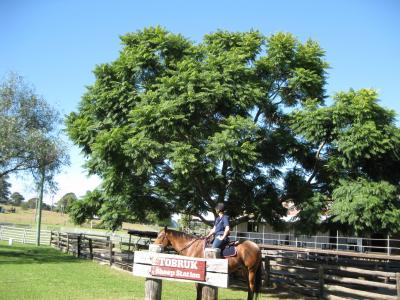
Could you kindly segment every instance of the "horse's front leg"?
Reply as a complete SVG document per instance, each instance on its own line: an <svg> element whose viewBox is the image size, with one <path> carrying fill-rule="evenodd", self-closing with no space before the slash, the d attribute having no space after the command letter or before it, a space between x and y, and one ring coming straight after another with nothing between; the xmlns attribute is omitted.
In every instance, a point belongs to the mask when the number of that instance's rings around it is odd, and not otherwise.
<svg viewBox="0 0 400 300"><path fill-rule="evenodd" d="M254 270L249 270L248 273L248 295L247 300L253 300L255 288L255 274Z"/></svg>

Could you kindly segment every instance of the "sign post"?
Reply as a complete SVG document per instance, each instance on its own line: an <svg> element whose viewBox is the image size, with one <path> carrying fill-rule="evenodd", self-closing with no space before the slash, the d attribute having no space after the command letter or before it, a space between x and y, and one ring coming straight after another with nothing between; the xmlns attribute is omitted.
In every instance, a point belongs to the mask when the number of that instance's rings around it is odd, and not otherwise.
<svg viewBox="0 0 400 300"><path fill-rule="evenodd" d="M149 246L149 251L135 251L134 256L133 275L146 278L145 287L145 300L161 300L162 280L169 280L178 281L199 283L201 287L199 288L202 293L202 300L216 300L218 295L218 287L228 288L228 261L225 259L215 259L219 253L219 249L206 249L206 258L198 258L167 254L162 253L162 246L153 244Z"/></svg>
<svg viewBox="0 0 400 300"><path fill-rule="evenodd" d="M214 286L202 284L200 284L201 293L202 297L201 300L214 300L218 299L218 288ZM206 248L205 251L205 258L209 258L213 259L221 257L220 256L220 249L212 248Z"/></svg>
<svg viewBox="0 0 400 300"><path fill-rule="evenodd" d="M161 300L162 288L162 279L146 278L145 283L145 300ZM164 252L163 251L163 246L155 244L150 244L149 247L149 252L158 253Z"/></svg>

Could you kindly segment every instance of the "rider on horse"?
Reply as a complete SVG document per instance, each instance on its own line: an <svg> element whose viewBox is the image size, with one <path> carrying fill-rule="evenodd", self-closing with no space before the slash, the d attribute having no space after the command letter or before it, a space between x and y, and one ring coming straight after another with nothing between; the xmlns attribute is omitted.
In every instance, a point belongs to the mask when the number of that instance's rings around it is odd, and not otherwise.
<svg viewBox="0 0 400 300"><path fill-rule="evenodd" d="M223 249L225 245L229 242L228 236L229 236L230 229L229 224L229 218L228 216L224 214L225 208L223 203L218 203L217 207L216 205L216 210L218 214L218 216L215 221L214 226L210 231L206 237L208 239L211 235L215 234L215 237L213 242L212 247L215 248Z"/></svg>

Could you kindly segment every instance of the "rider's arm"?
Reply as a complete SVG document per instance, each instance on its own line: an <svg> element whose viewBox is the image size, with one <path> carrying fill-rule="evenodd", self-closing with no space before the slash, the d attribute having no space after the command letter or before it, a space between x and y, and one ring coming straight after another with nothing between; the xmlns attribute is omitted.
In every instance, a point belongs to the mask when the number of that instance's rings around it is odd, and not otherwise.
<svg viewBox="0 0 400 300"><path fill-rule="evenodd" d="M214 226L210 231L206 237L207 238L208 238L215 233L216 227Z"/></svg>
<svg viewBox="0 0 400 300"><path fill-rule="evenodd" d="M230 227L229 226L226 226L224 232L224 233L221 239L224 240L228 235L229 237Z"/></svg>

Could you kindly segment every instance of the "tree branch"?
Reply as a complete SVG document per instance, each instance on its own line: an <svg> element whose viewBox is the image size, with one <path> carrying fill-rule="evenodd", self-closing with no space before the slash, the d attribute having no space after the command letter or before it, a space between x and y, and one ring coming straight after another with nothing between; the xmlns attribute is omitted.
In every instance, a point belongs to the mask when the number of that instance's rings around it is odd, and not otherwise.
<svg viewBox="0 0 400 300"><path fill-rule="evenodd" d="M314 177L316 176L317 170L318 161L320 160L320 154L323 148L326 143L326 141L324 141L320 144L315 156L315 162L313 170L313 172L307 181L307 184L310 184Z"/></svg>
<svg viewBox="0 0 400 300"><path fill-rule="evenodd" d="M193 214L198 217L202 222L211 227L215 224L211 221L205 219L201 214L197 213Z"/></svg>
<svg viewBox="0 0 400 300"><path fill-rule="evenodd" d="M260 116L262 112L261 108L259 108L254 119L254 123L257 123Z"/></svg>
<svg viewBox="0 0 400 300"><path fill-rule="evenodd" d="M215 217L217 215L214 209L215 203L211 198L209 194L206 192L205 192L201 183L197 177L195 176L194 175L194 180L196 184L197 188L200 192L201 195L205 202L209 205L210 209L212 209L212 213L214 214Z"/></svg>
<svg viewBox="0 0 400 300"><path fill-rule="evenodd" d="M245 214L247 215L244 215L233 220L230 220L230 226L233 227L241 223L254 219L256 217L253 214L249 215L250 214Z"/></svg>

